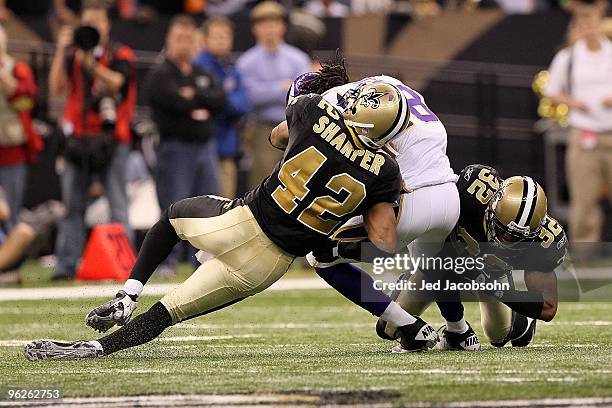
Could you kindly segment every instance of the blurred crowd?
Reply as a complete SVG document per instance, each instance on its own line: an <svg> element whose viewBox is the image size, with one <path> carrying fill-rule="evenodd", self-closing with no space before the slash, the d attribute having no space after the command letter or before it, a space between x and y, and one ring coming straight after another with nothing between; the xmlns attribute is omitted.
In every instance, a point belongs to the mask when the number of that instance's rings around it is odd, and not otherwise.
<svg viewBox="0 0 612 408"><path fill-rule="evenodd" d="M550 67L550 75L544 93L556 104L562 104L569 109L568 123L570 128L566 156L567 183L570 195L569 234L571 243L588 243L599 242L602 237L604 221L601 202L611 198L612 190L612 43L606 35L605 22L607 0L577 0L570 4L573 17L569 27L566 46L557 53Z"/></svg>
<svg viewBox="0 0 612 408"><path fill-rule="evenodd" d="M529 13L566 5L571 0L277 0L287 11L300 10L317 17L342 17L375 13L393 13L408 14L419 17L437 14L446 10L455 10L461 8L470 10L479 7L499 7L510 13ZM229 16L239 14L247 14L263 0L101 0L114 16L128 20L135 20L142 23L155 21L162 14L188 14L194 16L205 15L210 17L219 16ZM55 26L77 23L79 11L88 0L0 0L0 21L6 20L11 14L26 15L49 15Z"/></svg>
<svg viewBox="0 0 612 408"><path fill-rule="evenodd" d="M56 0L52 3L59 22L56 46L48 78L49 94L64 101L58 127L62 142L55 169L60 178L62 202L49 201L27 211L23 206L29 164L36 161L44 143L31 117L37 89L31 67L7 53L7 35L0 26L0 284L19 280L17 270L39 238L48 240L52 229L58 230L52 251L56 258L53 280L74 279L86 241L88 226L104 222L123 224L126 236L136 244L135 230L146 230L171 203L186 197L209 194L232 198L258 186L271 171L283 154L267 143L272 128L284 119L287 91L294 78L317 67L306 53L284 41L291 2L259 1L114 1L118 15L133 16L150 6L149 16L173 6L177 13L168 24L164 48L144 80L144 96L157 139L149 158L134 146L133 123L137 99L136 60L133 50L111 39L111 18L108 1L83 1ZM612 79L608 66L612 61L612 47L603 34L604 0L575 0L587 8L576 8L569 44L554 60L547 92L559 102L567 103L573 111L570 117L572 132L567 162L572 201L571 240L597 241L601 236L601 216L596 207L603 175L611 169L612 158L607 140L612 129L612 94L606 94ZM381 7L387 2L316 0L300 3L313 15L340 17L372 7ZM256 44L235 60L233 50L234 25L226 15L247 10ZM179 261L193 259L190 248L178 246L158 273L172 276ZM406 3L433 8L484 5L485 1L446 1L412 1ZM6 16L11 3L0 1L0 19ZM209 14L202 25L197 25L192 14ZM104 196L104 205L92 205L93 198ZM595 107L592 93L601 94ZM525 1L535 7L547 2ZM19 3L24 7L31 3L26 0Z"/></svg>
<svg viewBox="0 0 612 408"><path fill-rule="evenodd" d="M239 160L246 161L249 169L242 190L256 188L271 171L282 154L267 143L271 128L284 119L287 91L294 78L314 68L308 54L284 42L287 25L287 9L276 1L261 2L249 12L256 45L234 60L232 55L234 26L225 16L210 17L199 27L189 14L176 14L168 25L164 48L144 80L144 97L156 129L155 166L147 166L141 153L134 155L132 128L136 103L136 69L134 52L128 46L115 43L110 37L111 22L106 4L93 1L84 4L74 24L63 25L58 31L56 47L48 78L51 97L62 97L65 102L58 124L62 141L56 169L60 177L62 203L49 202L31 211L22 211L28 164L34 162L43 145L30 116L37 87L28 64L13 59L6 51L7 35L0 36L0 123L0 209L0 269L5 280L20 264L32 242L54 223L58 225L54 251L57 262L53 279L74 279L86 241L92 197L105 195L107 216L94 214L94 223L102 221L122 224L129 239L136 240L130 215L130 203L139 198L130 189L132 179L150 178L156 206L145 203L153 223L157 214L175 201L192 196L210 194L233 198L238 194ZM192 257L188 248L179 246L159 272L172 275L178 261ZM2 249L10 249L12 255L3 263ZM22 244L10 246L15 240Z"/></svg>

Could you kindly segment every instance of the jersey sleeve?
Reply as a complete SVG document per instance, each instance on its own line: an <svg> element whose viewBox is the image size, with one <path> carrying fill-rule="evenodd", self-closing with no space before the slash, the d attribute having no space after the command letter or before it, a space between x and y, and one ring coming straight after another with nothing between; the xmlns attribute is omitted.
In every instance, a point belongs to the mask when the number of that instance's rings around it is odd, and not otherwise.
<svg viewBox="0 0 612 408"><path fill-rule="evenodd" d="M312 115L312 106L317 103L321 96L311 94L306 95L299 96L291 101L290 102L286 109L286 119L289 132L289 144L293 144L297 139L306 137L312 133L308 128L310 121L308 120Z"/></svg>
<svg viewBox="0 0 612 408"><path fill-rule="evenodd" d="M395 160L389 156L385 155L386 159L385 165L383 165L382 170L378 177L378 181L374 186L369 199L370 207L381 202L385 202L394 204L399 200L399 196L402 190L402 180L398 164Z"/></svg>
<svg viewBox="0 0 612 408"><path fill-rule="evenodd" d="M492 167L484 165L478 164L472 164L467 166L460 172L459 177L456 184L458 189L460 193L466 192L467 190L475 180L479 178L480 172L484 169L486 169L488 173L492 174L497 181L501 182L501 179L497 170Z"/></svg>
<svg viewBox="0 0 612 408"><path fill-rule="evenodd" d="M539 236L540 238L534 244L533 253L524 258L529 260L525 268L526 270L540 272L553 272L565 259L568 248L568 240L565 232L562 226L554 219L547 216L542 227L542 231Z"/></svg>
<svg viewBox="0 0 612 408"><path fill-rule="evenodd" d="M309 94L307 95L301 95L294 98L290 100L286 108L286 118L289 129L291 129L292 125L302 122L307 116L309 112L309 106L315 102L317 98L320 99L317 95L313 94Z"/></svg>

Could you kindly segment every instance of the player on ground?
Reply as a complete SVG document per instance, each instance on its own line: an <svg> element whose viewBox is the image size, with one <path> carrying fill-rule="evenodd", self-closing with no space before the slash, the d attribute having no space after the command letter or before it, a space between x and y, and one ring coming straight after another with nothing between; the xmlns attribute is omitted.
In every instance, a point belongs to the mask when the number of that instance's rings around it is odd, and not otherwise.
<svg viewBox="0 0 612 408"><path fill-rule="evenodd" d="M461 199L461 214L459 222L448 239L449 250L459 257L484 257L485 268L477 271L477 276L470 274L465 279L508 282L512 290L489 293L480 292L481 323L491 344L500 348L509 342L515 347L527 346L535 335L536 319L550 321L555 316L558 305L556 269L564 260L567 249L567 239L562 226L547 214L547 200L544 190L532 178L525 176L514 176L502 181L495 169L481 165L471 165L462 170L457 184ZM431 298L425 298L412 291L403 291L396 300L404 309L419 316L432 302ZM446 349L473 350L473 340L445 331L439 346ZM445 299L445 309L463 316L463 307L456 292ZM523 270L527 291L515 291L512 270ZM383 338L395 338L394 327L380 319L376 329ZM420 287L423 279L430 280L432 275L425 271L411 275L410 280ZM445 276L451 280L457 277Z"/></svg>
<svg viewBox="0 0 612 408"><path fill-rule="evenodd" d="M401 179L396 161L380 149L404 131L410 120L409 104L403 93L391 85L380 82L362 85L345 109L339 110L318 95L307 95L293 99L287 109L288 145L283 158L269 178L244 198L231 201L208 196L190 198L171 205L147 235L129 280L113 300L93 310L87 317L87 324L103 332L116 324L125 325L118 330L95 341L82 341L63 343L47 340L37 340L26 345L25 354L29 360L98 357L148 342L176 323L220 309L263 290L280 278L287 270L295 257L328 245L328 239L343 222L358 214L364 214L368 236L380 249L392 252L396 249L395 220L392 205L398 198L401 187ZM128 322L144 284L180 239L187 240L195 247L213 255L213 259L202 264L186 281L132 321ZM418 317L413 324L399 329L401 333L409 334L434 331ZM405 338L407 346L416 339Z"/></svg>
<svg viewBox="0 0 612 408"><path fill-rule="evenodd" d="M338 74L327 76L334 81L323 81L318 73L305 74L294 82L290 97L307 92L323 93L324 99L341 109L358 89L365 84L381 82L394 85L403 92L409 102L412 124L392 143L401 172L404 185L404 192L396 209L397 217L397 231L400 248L409 247L411 251L433 255L438 251L456 223L459 216L459 198L455 183L457 178L446 155L447 133L439 118L427 107L422 96L395 78L384 76L369 77L357 82L349 83L328 90L330 83L337 85L339 81L349 80L343 72L345 66L341 62L325 68ZM343 295L376 316L405 325L414 322L414 317L406 313L383 292L374 290L373 281L369 274L347 263L351 259L340 260L335 257L333 264L323 262L327 255L321 252L316 255L321 257L318 263L311 254L308 259L316 268L318 274ZM361 241L367 238L361 217L356 217L340 228L333 238L342 241ZM471 329L459 316L456 321L449 321L447 326L461 334ZM355 258L354 252L361 252L358 244L347 254L347 258ZM428 347L426 341L419 347L401 350L422 351ZM282 143L274 142L281 148Z"/></svg>

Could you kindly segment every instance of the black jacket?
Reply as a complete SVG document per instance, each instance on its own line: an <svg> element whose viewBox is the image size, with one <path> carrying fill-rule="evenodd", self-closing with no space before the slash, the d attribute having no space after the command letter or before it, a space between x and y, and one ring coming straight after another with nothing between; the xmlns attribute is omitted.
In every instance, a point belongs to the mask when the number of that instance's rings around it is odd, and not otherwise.
<svg viewBox="0 0 612 408"><path fill-rule="evenodd" d="M209 140L213 135L213 118L214 114L224 109L226 104L225 96L221 87L215 78L210 74L194 66L192 72L187 75L183 74L177 66L167 59L150 70L145 86L145 92L152 111L152 117L158 128L160 133L161 142L172 140L193 143L203 143ZM193 87L195 91L194 97L190 99L185 98L179 94L179 89L183 87Z"/></svg>

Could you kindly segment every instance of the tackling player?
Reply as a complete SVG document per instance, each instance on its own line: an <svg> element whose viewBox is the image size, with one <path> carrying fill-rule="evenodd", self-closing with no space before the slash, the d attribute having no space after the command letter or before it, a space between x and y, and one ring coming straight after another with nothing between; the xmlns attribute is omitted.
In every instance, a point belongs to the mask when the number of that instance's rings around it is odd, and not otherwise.
<svg viewBox="0 0 612 408"><path fill-rule="evenodd" d="M324 99L341 109L353 98L353 94L364 84L381 82L393 85L402 91L409 102L411 117L410 126L392 143L404 182L404 193L397 208L397 233L401 248L409 247L411 252L435 255L459 218L459 196L455 184L456 178L446 154L447 134L442 122L426 105L423 96L398 80L388 76L369 77L357 82L346 83L329 90L329 86L348 81L342 62L325 66L323 72L305 74L296 80L291 89L290 98L308 92L322 93ZM404 326L413 322L414 317L406 313L384 293L373 289L374 282L369 274L347 263L352 261L347 259L342 263L335 256L333 264L318 262L309 254L309 260L320 276L339 292L374 315L390 321L400 321ZM356 217L340 228L333 236L338 241L361 241L367 238L363 217ZM450 330L464 333L470 328L459 314L455 319L446 323ZM272 143L283 149L282 125L273 132ZM402 343L403 351L421 351L427 349L429 344L425 341L411 348ZM327 254L323 251L316 253L320 261L324 260ZM355 251L361 252L358 244Z"/></svg>
<svg viewBox="0 0 612 408"><path fill-rule="evenodd" d="M402 133L409 124L410 110L405 95L392 85L379 82L361 85L344 109L339 109L317 95L307 95L293 99L287 108L288 144L282 160L271 175L256 189L243 198L231 201L209 196L195 197L172 204L148 233L129 279L115 299L93 310L87 317L87 324L103 333L115 324L124 325L120 329L95 341L57 342L49 340L37 340L26 345L25 354L29 360L98 357L148 342L176 323L218 310L263 290L280 278L288 269L294 258L328 245L328 239L344 221L363 213L368 236L380 249L391 252L396 248L395 219L392 205L398 198L401 187L399 169L394 159L380 149ZM202 264L186 281L155 304L146 312L128 322L144 285L157 267L180 239L187 240L195 247L213 255L212 259ZM413 324L398 328L402 338L424 333L437 336L431 327L418 318L413 318ZM407 344L416 339L405 338Z"/></svg>
<svg viewBox="0 0 612 408"><path fill-rule="evenodd" d="M558 307L557 280L554 270L563 262L567 249L567 238L561 225L547 214L547 199L542 187L528 176L514 176L502 181L495 169L481 165L471 165L462 170L457 184L461 199L461 216L448 241L449 250L459 257L484 257L485 268L465 278L472 280L500 281L508 282L511 290L491 292L479 292L482 326L492 345L500 348L509 342L515 347L527 346L535 335L536 319L551 321L555 315ZM396 300L404 309L419 316L432 302L431 298L424 299L413 291L402 291ZM457 335L444 329L440 348L473 351L479 343L472 337ZM381 337L389 339L396 337L394 326L381 319L377 325L377 331ZM512 270L523 270L527 291L515 291ZM445 310L463 316L463 307L456 292L454 302L445 299ZM409 280L420 288L422 279L429 280L433 277L426 272L413 274ZM445 278L456 280L456 275Z"/></svg>

